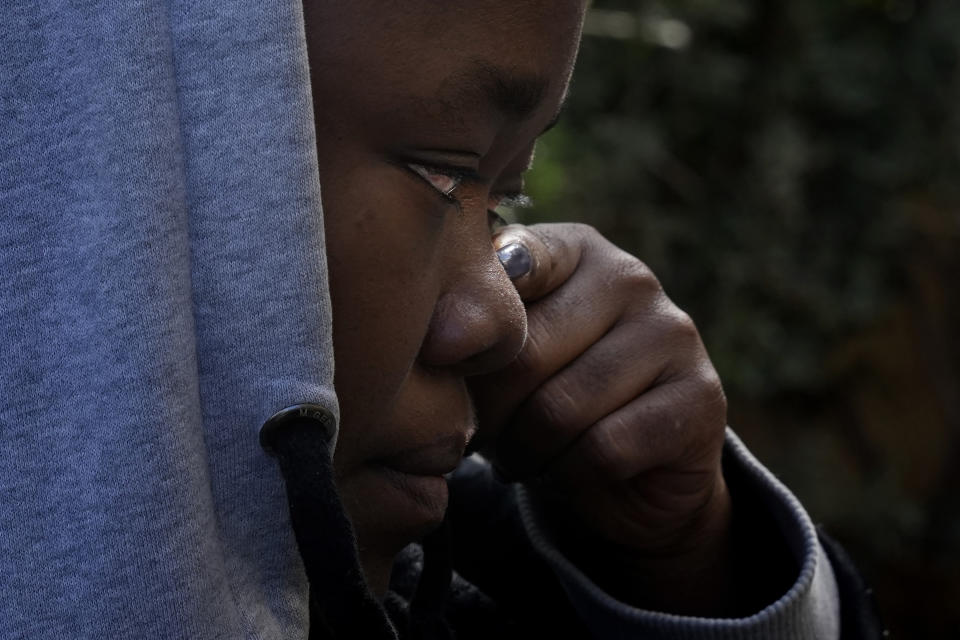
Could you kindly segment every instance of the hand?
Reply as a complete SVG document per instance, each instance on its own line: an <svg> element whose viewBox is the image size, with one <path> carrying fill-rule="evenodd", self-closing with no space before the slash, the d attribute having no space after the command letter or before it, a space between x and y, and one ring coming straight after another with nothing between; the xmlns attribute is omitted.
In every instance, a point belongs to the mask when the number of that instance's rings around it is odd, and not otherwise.
<svg viewBox="0 0 960 640"><path fill-rule="evenodd" d="M724 392L692 320L667 298L655 276L643 263L615 247L591 228L581 225L506 226L494 239L499 248L516 242L529 250L532 269L513 280L528 310L528 339L518 358L507 369L470 381L478 412L480 447L506 477L526 482L571 535L568 553L617 596L641 606L706 615L712 612L727 572L730 501L719 463L727 418ZM584 549L608 549L582 558Z"/></svg>

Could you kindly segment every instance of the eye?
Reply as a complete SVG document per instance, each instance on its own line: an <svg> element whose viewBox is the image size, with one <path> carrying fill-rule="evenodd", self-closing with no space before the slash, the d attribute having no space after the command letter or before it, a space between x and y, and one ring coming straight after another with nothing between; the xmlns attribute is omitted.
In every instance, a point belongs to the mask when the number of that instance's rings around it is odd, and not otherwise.
<svg viewBox="0 0 960 640"><path fill-rule="evenodd" d="M439 192L443 196L450 197L453 191L460 185L464 178L462 175L457 175L454 171L412 163L408 163L408 167Z"/></svg>

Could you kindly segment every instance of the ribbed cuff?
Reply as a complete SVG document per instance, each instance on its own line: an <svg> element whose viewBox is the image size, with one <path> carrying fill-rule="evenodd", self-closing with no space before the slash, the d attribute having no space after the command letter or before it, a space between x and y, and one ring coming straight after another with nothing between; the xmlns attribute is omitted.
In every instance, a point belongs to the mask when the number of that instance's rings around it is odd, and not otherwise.
<svg viewBox="0 0 960 640"><path fill-rule="evenodd" d="M727 473L736 473L756 497L746 508L767 510L778 525L800 571L795 583L780 599L749 617L737 618L700 618L638 609L615 599L601 589L558 550L526 490L519 484L515 490L522 522L532 547L552 567L582 619L595 637L607 639L627 638L647 640L729 640L740 639L834 640L840 637L839 597L833 570L818 540L813 523L795 496L753 457L736 435L728 428L724 454Z"/></svg>

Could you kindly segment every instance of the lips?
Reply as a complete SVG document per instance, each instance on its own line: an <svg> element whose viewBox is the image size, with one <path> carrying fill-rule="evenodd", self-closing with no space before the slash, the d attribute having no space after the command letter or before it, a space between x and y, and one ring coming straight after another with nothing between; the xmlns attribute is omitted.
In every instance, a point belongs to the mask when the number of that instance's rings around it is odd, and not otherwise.
<svg viewBox="0 0 960 640"><path fill-rule="evenodd" d="M381 483L371 497L375 494L381 523L388 522L394 533L405 532L411 540L424 535L441 523L447 508L449 496L446 475L454 471L462 459L469 432L461 434L452 434L430 445L412 447L395 454L377 459L370 468Z"/></svg>
<svg viewBox="0 0 960 640"><path fill-rule="evenodd" d="M453 435L433 444L410 448L389 456L379 459L377 463L392 470L412 476L443 476L454 471L462 459L470 433Z"/></svg>
<svg viewBox="0 0 960 640"><path fill-rule="evenodd" d="M361 545L370 548L388 546L394 552L434 530L444 519L449 499L448 475L460 465L467 443L476 430L474 415L465 388L461 385L453 390L447 390L442 395L431 387L430 398L418 393L401 394L402 400L384 420L375 422L365 431L344 432L344 441L354 449L338 449L337 484Z"/></svg>

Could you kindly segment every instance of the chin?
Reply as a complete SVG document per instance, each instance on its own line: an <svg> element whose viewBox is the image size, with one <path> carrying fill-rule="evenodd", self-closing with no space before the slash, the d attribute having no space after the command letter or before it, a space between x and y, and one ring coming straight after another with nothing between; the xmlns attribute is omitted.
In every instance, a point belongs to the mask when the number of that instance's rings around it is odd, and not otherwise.
<svg viewBox="0 0 960 640"><path fill-rule="evenodd" d="M442 524L448 504L448 488L446 479L442 476L403 473L380 465L368 465L338 480L343 502L354 528L361 554L374 553L393 556L410 543L421 539Z"/></svg>

